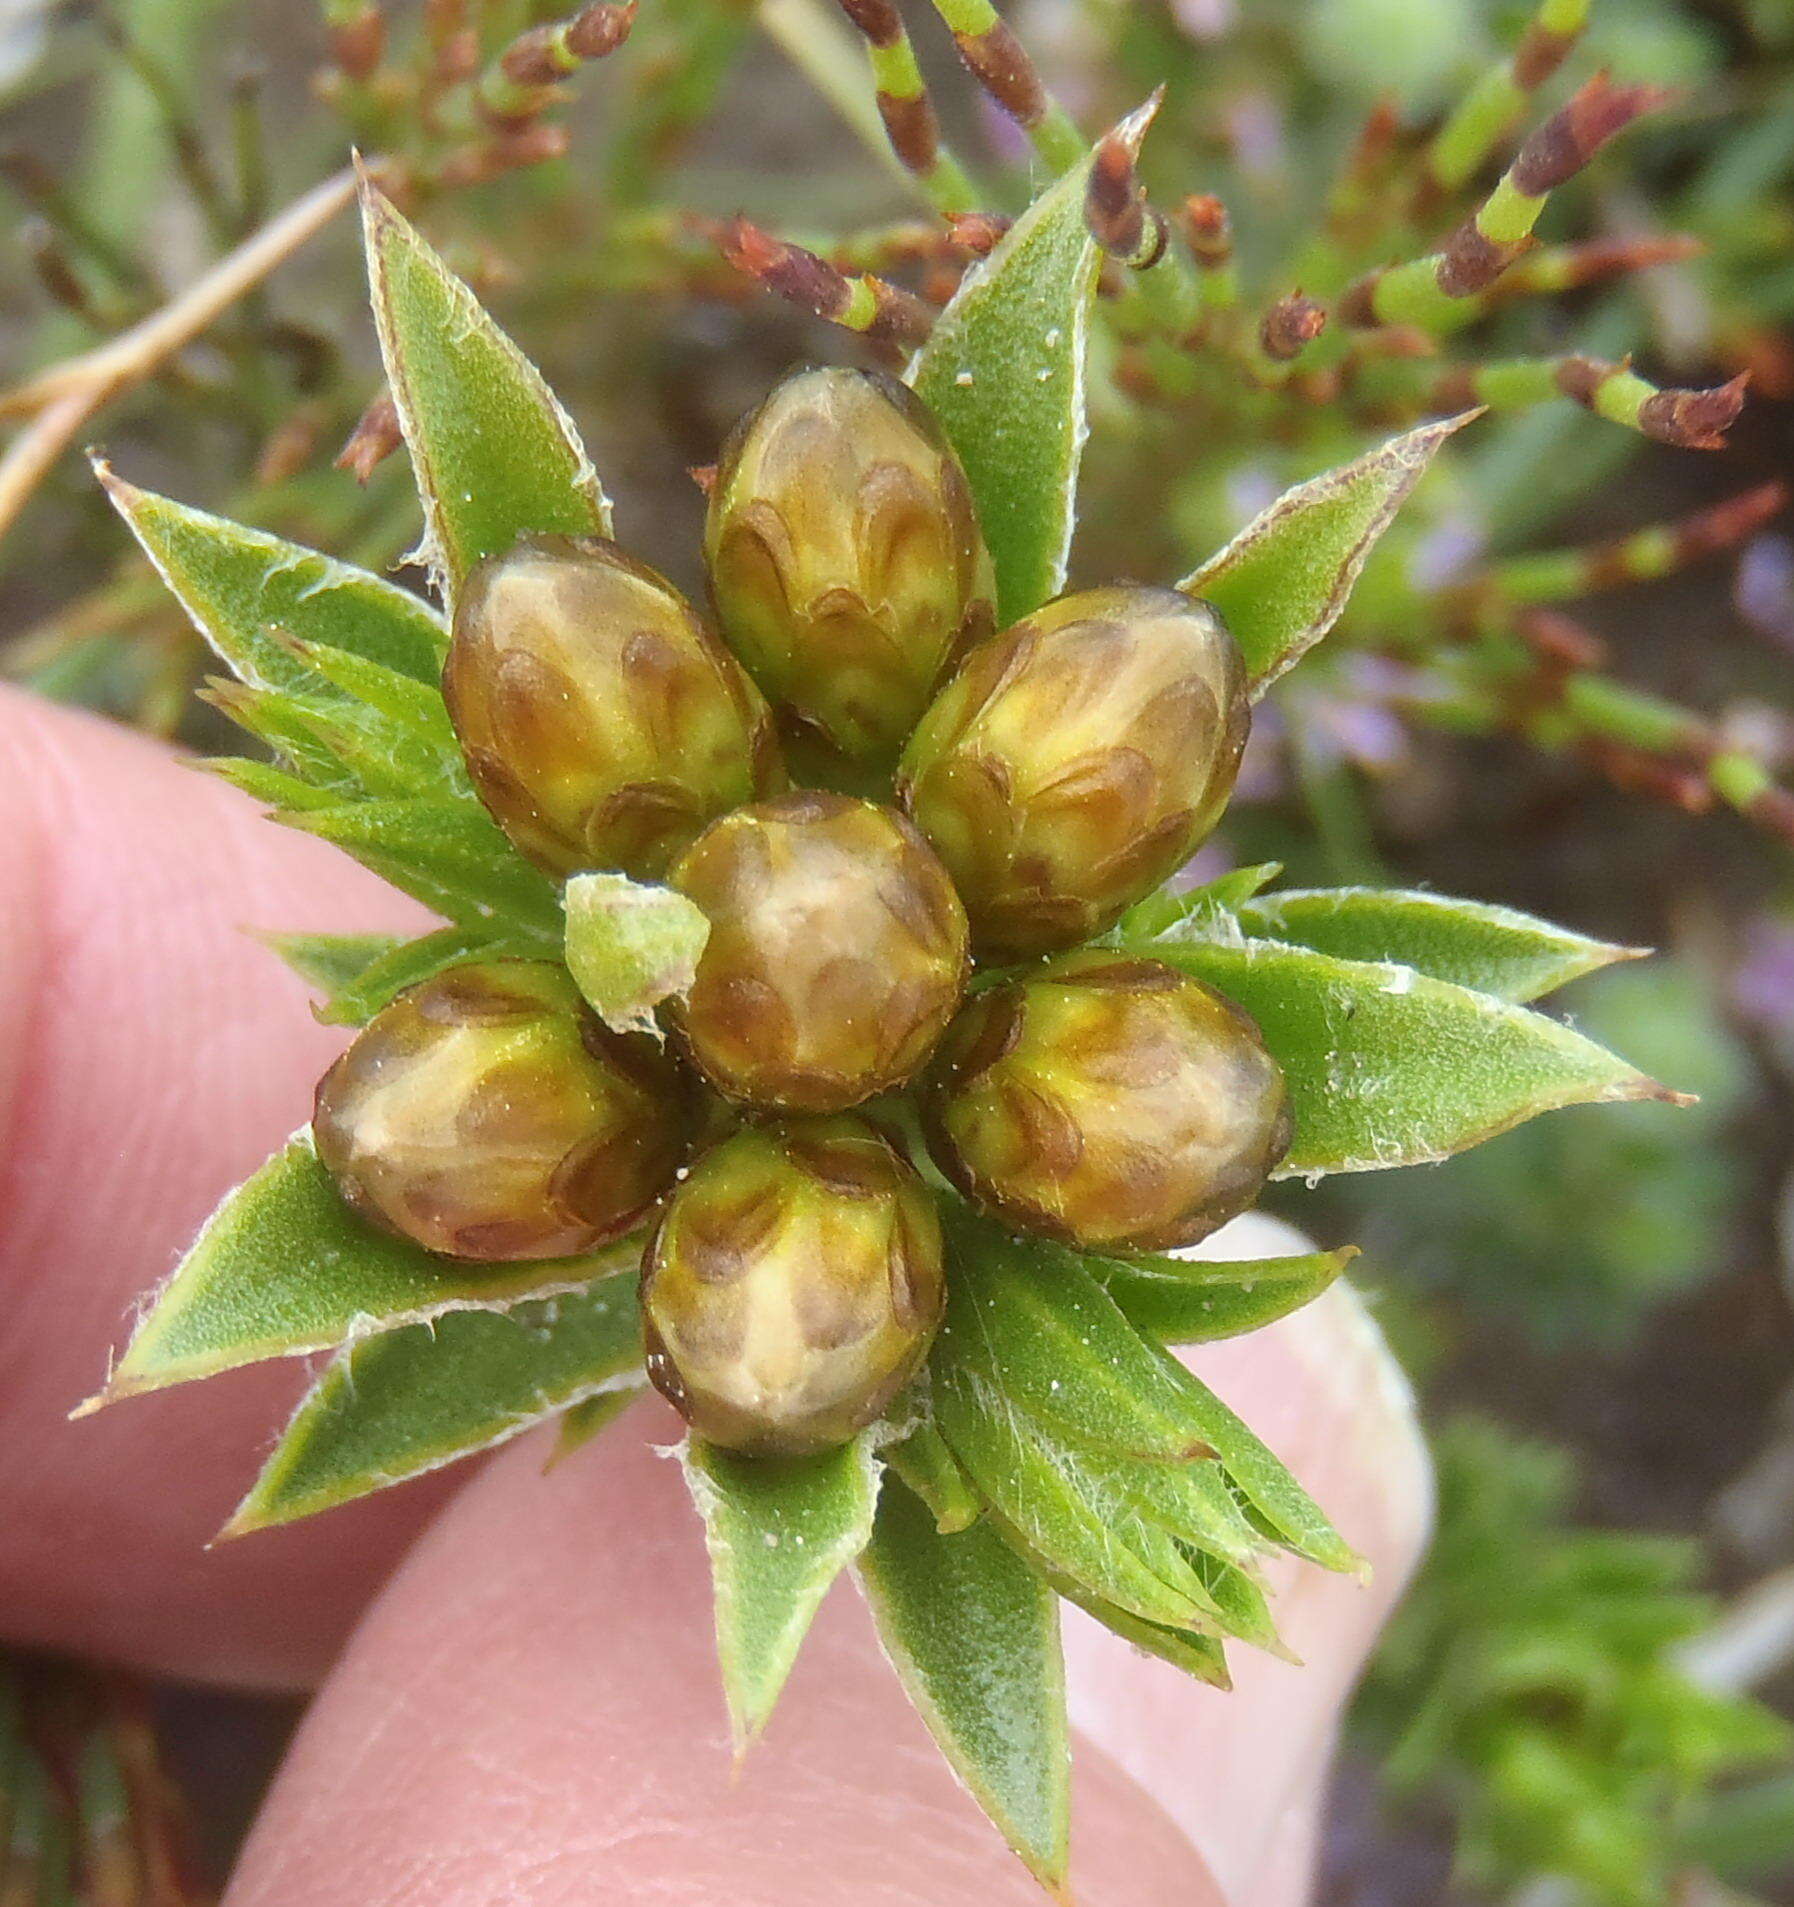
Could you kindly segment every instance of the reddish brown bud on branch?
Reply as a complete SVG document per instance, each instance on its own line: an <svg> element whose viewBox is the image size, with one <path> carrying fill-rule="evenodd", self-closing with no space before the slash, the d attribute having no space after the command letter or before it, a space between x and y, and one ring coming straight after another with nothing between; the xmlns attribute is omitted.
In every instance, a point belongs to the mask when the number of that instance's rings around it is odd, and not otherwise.
<svg viewBox="0 0 1794 1907"><path fill-rule="evenodd" d="M1536 130L1522 147L1508 176L1514 190L1528 197L1541 197L1567 181L1591 161L1602 146L1642 115L1661 106L1671 95L1663 89L1648 85L1616 86L1604 71L1587 82L1562 109Z"/></svg>
<svg viewBox="0 0 1794 1907"><path fill-rule="evenodd" d="M359 484L365 486L380 462L400 447L402 436L396 408L389 394L383 391L366 408L334 461L334 467L351 472Z"/></svg>
<svg viewBox="0 0 1794 1907"><path fill-rule="evenodd" d="M919 343L933 327L933 309L910 293L870 274L851 278L806 248L775 239L746 219L738 217L724 226L718 244L728 262L778 295L823 318L878 339L902 343Z"/></svg>
<svg viewBox="0 0 1794 1907"><path fill-rule="evenodd" d="M953 245L975 257L988 256L1009 229L1013 221L1004 215L982 212L970 212L953 215L949 220L949 238Z"/></svg>
<svg viewBox="0 0 1794 1907"><path fill-rule="evenodd" d="M1608 658L1605 646L1594 632L1570 616L1552 609L1538 608L1528 611L1517 619L1516 629L1531 652L1554 671L1601 669Z"/></svg>
<svg viewBox="0 0 1794 1907"><path fill-rule="evenodd" d="M925 92L906 97L880 89L876 96L877 107L893 151L904 166L914 173L926 174L937 164L940 151L939 123L931 102Z"/></svg>
<svg viewBox="0 0 1794 1907"><path fill-rule="evenodd" d="M636 0L627 0L627 4L615 4L610 0L601 0L600 4L588 6L568 24L565 42L569 52L582 61L591 61L607 57L623 45L634 23L637 11Z"/></svg>
<svg viewBox="0 0 1794 1907"><path fill-rule="evenodd" d="M333 61L340 71L351 81L365 81L378 66L384 53L386 41L385 21L377 6L369 4L356 17L332 28L329 36Z"/></svg>
<svg viewBox="0 0 1794 1907"><path fill-rule="evenodd" d="M1725 447L1725 434L1742 410L1750 374L1742 373L1724 385L1710 390L1663 390L1645 401L1639 411L1639 428L1648 436L1679 447L1718 449Z"/></svg>
<svg viewBox="0 0 1794 1907"><path fill-rule="evenodd" d="M1511 70L1514 84L1525 93L1534 93L1554 75L1580 38L1581 29L1567 33L1555 31L1535 19L1526 27L1514 57Z"/></svg>
<svg viewBox="0 0 1794 1907"><path fill-rule="evenodd" d="M957 32L954 37L964 63L991 98L1023 128L1032 128L1045 117L1048 104L1047 94L1030 57L1008 24L998 21L981 33Z"/></svg>
<svg viewBox="0 0 1794 1907"><path fill-rule="evenodd" d="M1112 131L1099 142L1092 160L1084 207L1085 224L1095 242L1106 252L1141 270L1157 263L1167 243L1168 227L1164 218L1149 206L1137 172L1134 149L1126 138Z"/></svg>
<svg viewBox="0 0 1794 1907"><path fill-rule="evenodd" d="M1174 217L1180 236L1198 264L1208 269L1220 268L1232 261L1233 243L1230 217L1222 201L1213 194L1193 194L1186 198Z"/></svg>
<svg viewBox="0 0 1794 1907"><path fill-rule="evenodd" d="M891 0L837 0L842 12L873 46L883 48L892 46L902 39L904 32L901 15Z"/></svg>
<svg viewBox="0 0 1794 1907"><path fill-rule="evenodd" d="M1292 360L1321 334L1327 322L1326 307L1296 291L1274 302L1266 312L1260 326L1259 341L1266 356L1280 363Z"/></svg>

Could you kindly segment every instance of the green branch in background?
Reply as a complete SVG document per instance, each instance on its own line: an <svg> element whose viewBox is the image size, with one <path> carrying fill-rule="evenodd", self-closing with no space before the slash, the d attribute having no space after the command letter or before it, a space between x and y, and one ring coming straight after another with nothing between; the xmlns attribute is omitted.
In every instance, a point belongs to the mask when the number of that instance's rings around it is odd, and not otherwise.
<svg viewBox="0 0 1794 1907"><path fill-rule="evenodd" d="M1439 1523L1432 1553L1383 1644L1349 1720L1350 1733L1371 1752L1395 1792L1445 1811L1453 1823L1461 1879L1500 1892L1553 1876L1589 1907L1658 1907L1675 1896L1684 1857L1682 1826L1722 1778L1788 1754L1789 1728L1753 1701L1703 1689L1678 1666L1677 1648L1711 1622L1714 1607L1693 1590L1700 1554L1689 1543L1578 1527L1569 1520L1573 1470L1566 1455L1481 1422L1458 1418L1438 1436Z"/></svg>

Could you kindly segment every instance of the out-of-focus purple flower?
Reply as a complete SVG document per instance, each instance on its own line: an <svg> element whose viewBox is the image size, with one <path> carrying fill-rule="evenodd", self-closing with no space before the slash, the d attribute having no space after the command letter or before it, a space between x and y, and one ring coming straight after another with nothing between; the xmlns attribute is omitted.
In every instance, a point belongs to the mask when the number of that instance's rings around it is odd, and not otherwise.
<svg viewBox="0 0 1794 1907"><path fill-rule="evenodd" d="M1486 540L1483 529L1467 518L1450 518L1429 528L1413 546L1408 567L1410 585L1421 593L1433 593L1460 581L1482 556Z"/></svg>
<svg viewBox="0 0 1794 1907"><path fill-rule="evenodd" d="M1734 602L1742 618L1758 633L1787 648L1794 649L1794 541L1780 535L1763 535L1752 540L1742 553L1735 572Z"/></svg>
<svg viewBox="0 0 1794 1907"><path fill-rule="evenodd" d="M1286 766L1286 734L1282 715L1275 705L1266 700L1256 707L1234 792L1235 799L1250 802L1266 802L1276 799L1288 789L1289 781Z"/></svg>
<svg viewBox="0 0 1794 1907"><path fill-rule="evenodd" d="M1286 125L1282 104L1268 93L1255 89L1238 93L1226 109L1226 131L1237 165L1244 174L1267 180L1280 180L1286 175L1288 160Z"/></svg>
<svg viewBox="0 0 1794 1907"><path fill-rule="evenodd" d="M1731 973L1731 991L1734 1008L1745 1019L1763 1030L1782 1035L1794 1034L1794 921L1761 915L1744 926L1739 956Z"/></svg>
<svg viewBox="0 0 1794 1907"><path fill-rule="evenodd" d="M1027 165L1031 155L1031 148L1024 130L987 95L981 92L978 96L978 112L984 135L994 156L1001 164L1019 166Z"/></svg>
<svg viewBox="0 0 1794 1907"><path fill-rule="evenodd" d="M1233 28L1237 19L1237 9L1234 0L1171 0L1171 15L1178 28L1187 38L1199 43L1209 42L1221 37Z"/></svg>
<svg viewBox="0 0 1794 1907"><path fill-rule="evenodd" d="M1197 854L1173 875L1167 884L1169 891L1182 893L1201 887L1231 871L1236 864L1236 857L1220 844L1211 841L1198 850Z"/></svg>
<svg viewBox="0 0 1794 1907"><path fill-rule="evenodd" d="M1247 464L1232 470L1226 478L1225 486L1229 509L1241 527L1268 508L1278 497L1283 487L1271 469L1261 464Z"/></svg>

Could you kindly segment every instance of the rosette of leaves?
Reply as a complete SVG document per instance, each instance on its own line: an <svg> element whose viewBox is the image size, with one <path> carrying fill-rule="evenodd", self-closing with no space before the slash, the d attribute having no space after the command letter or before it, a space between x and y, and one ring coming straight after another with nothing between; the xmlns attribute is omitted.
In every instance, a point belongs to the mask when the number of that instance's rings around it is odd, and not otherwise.
<svg viewBox="0 0 1794 1907"><path fill-rule="evenodd" d="M1172 1347L1254 1330L1323 1292L1351 1253L1223 1265L1079 1246L1009 1229L934 1177L925 1183L943 1238L945 1314L924 1368L878 1419L829 1449L769 1458L687 1439L684 1466L710 1541L723 1681L742 1742L764 1725L812 1615L835 1575L856 1562L889 1654L952 1764L1034 1873L1057 1886L1067 1861L1067 1736L1056 1618L1061 1597L1198 1678L1226 1684L1225 1641L1278 1647L1260 1564L1278 1550L1339 1571L1359 1567L1352 1549L1274 1456L1175 1355ZM444 924L414 941L292 933L277 946L324 994L323 1019L360 1026L407 990L474 961L561 962L609 1028L649 1027L689 989L710 925L686 894L599 868L560 882L518 853L475 796L438 688L447 621L384 580L136 489L101 468L116 505L236 680L214 696L273 756L209 763L298 828L334 842L439 914ZM225 1201L148 1311L98 1403L273 1357L335 1351L228 1528L234 1536L328 1509L560 1417L565 1448L597 1432L644 1383L640 1232L579 1257L493 1261L435 1255L352 1211L303 1131ZM1194 979L1255 1022L1284 1082L1294 1135L1280 1172L1306 1177L1425 1163L1569 1103L1667 1096L1637 1070L1526 1003L1621 951L1506 911L1422 895L1352 891L1265 896L1264 869L1192 893L1148 895L1103 932L1102 949ZM991 560L999 629L1040 610L1063 586L1084 428L1084 355L1100 257L1085 227L1083 165L1046 190L954 298L906 379L958 457ZM474 567L528 538L609 537L611 509L569 419L526 360L395 210L370 188L363 206L376 321L425 516L424 553L449 616ZM1417 429L1287 494L1179 585L1226 619L1254 694L1328 632L1374 542L1460 417Z"/></svg>

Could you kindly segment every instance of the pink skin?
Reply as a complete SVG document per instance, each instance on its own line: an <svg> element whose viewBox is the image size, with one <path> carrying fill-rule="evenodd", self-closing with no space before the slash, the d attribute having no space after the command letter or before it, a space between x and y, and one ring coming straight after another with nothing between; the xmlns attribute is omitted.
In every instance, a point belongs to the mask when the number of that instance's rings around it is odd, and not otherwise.
<svg viewBox="0 0 1794 1907"><path fill-rule="evenodd" d="M322 1519L206 1551L304 1380L292 1364L241 1373L67 1423L66 1412L98 1386L131 1306L160 1280L217 1198L305 1118L312 1083L343 1038L310 1020L303 990L241 927L375 930L413 927L420 914L332 850L262 822L250 803L135 735L0 692L0 1451L0 1610L9 1639L83 1650L179 1676L249 1686L322 1688L238 1872L231 1907L323 1907L350 1900L400 1907L554 1907L601 1898L640 1907L1024 1904L1041 1898L943 1768L885 1668L851 1589L830 1597L765 1739L733 1780L707 1628L703 1546L674 1468L648 1453L676 1428L657 1401L546 1477L541 1438ZM1426 1474L1406 1407L1358 1311L1343 1294L1276 1328L1194 1360L1316 1492L1377 1571L1371 1586L1292 1568L1278 1608L1305 1670L1238 1652L1233 1696L1197 1688L1078 1622L1067 1626L1073 1714L1080 1731L1074 1886L1081 1907L1293 1907L1302 1899L1321 1782L1339 1705L1423 1538ZM1242 1254L1289 1248L1282 1240L1235 1236Z"/></svg>

